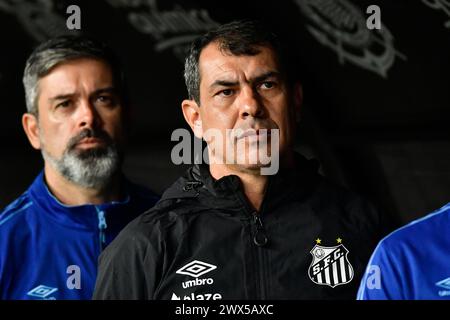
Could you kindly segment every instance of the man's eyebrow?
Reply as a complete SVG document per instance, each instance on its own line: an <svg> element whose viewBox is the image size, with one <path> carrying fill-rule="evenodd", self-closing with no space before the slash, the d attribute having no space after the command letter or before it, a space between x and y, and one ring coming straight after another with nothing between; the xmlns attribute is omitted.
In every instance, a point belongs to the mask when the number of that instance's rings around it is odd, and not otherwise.
<svg viewBox="0 0 450 320"><path fill-rule="evenodd" d="M75 93L68 93L64 94L60 94L53 97L50 97L48 100L51 102L68 99L73 97L77 94ZM106 88L101 88L97 90L96 90L90 95L98 95L104 93L113 93L113 94L117 93L117 89L114 87L104 87Z"/></svg>
<svg viewBox="0 0 450 320"><path fill-rule="evenodd" d="M64 100L72 97L76 94L74 93L68 93L66 94L60 94L53 97L51 97L48 99L51 103L52 102L60 100Z"/></svg>
<svg viewBox="0 0 450 320"><path fill-rule="evenodd" d="M280 78L281 76L280 72L276 71L269 71L262 74L251 79L251 82L257 82L257 83L267 79L268 78L273 78L271 77Z"/></svg>
<svg viewBox="0 0 450 320"><path fill-rule="evenodd" d="M281 76L280 72L276 71L268 71L251 79L250 82L254 83L256 82L257 83L262 81L268 78L274 77L278 78ZM239 83L238 81L226 80L219 80L221 79L214 81L210 86L210 88L215 88L213 87L219 86L230 87L235 86Z"/></svg>
<svg viewBox="0 0 450 320"><path fill-rule="evenodd" d="M112 87L101 88L97 90L96 90L90 95L98 95L104 93L110 93L115 94L117 93L117 89L116 88L111 86Z"/></svg>
<svg viewBox="0 0 450 320"><path fill-rule="evenodd" d="M214 81L210 86L210 88L213 88L219 86L229 87L236 86L238 83L238 81L224 80L219 80L221 79Z"/></svg>

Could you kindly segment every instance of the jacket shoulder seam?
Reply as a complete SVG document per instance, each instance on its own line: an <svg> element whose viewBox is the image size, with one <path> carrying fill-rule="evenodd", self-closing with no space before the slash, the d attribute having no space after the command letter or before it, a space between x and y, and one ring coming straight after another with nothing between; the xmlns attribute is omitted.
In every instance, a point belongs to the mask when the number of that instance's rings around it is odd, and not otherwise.
<svg viewBox="0 0 450 320"><path fill-rule="evenodd" d="M25 204L18 206L12 206L7 207L5 211L1 214L0 221L0 226L1 226L11 219L18 216L21 213L25 212L25 210L29 208L33 203L30 199Z"/></svg>

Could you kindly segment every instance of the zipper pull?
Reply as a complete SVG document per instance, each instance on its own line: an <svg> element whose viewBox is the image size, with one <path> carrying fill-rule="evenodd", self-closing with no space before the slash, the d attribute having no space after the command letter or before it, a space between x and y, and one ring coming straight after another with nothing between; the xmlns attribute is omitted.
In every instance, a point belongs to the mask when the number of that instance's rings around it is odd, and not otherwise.
<svg viewBox="0 0 450 320"><path fill-rule="evenodd" d="M98 210L98 218L99 222L98 226L99 230L100 230L99 235L101 246L102 249L103 247L103 246L106 242L105 230L107 227L106 218L105 220L105 215L104 211L100 210L99 212Z"/></svg>
<svg viewBox="0 0 450 320"><path fill-rule="evenodd" d="M261 247L267 244L268 240L268 238L266 234L261 220L257 212L253 213L254 218L254 222L256 226L256 232L253 238L253 240L256 245Z"/></svg>
<svg viewBox="0 0 450 320"><path fill-rule="evenodd" d="M99 221L98 228L101 230L105 230L107 227L104 211L99 211L98 213Z"/></svg>

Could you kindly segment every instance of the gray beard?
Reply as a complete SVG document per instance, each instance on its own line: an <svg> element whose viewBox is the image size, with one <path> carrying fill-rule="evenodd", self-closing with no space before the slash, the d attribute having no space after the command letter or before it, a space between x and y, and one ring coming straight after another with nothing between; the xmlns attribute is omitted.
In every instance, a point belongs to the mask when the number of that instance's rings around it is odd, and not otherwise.
<svg viewBox="0 0 450 320"><path fill-rule="evenodd" d="M108 147L85 150L67 149L60 159L53 157L42 148L42 154L45 160L49 162L62 176L73 183L86 188L93 188L97 189L102 188L109 184L113 176L119 170L121 161L117 148L113 144L109 144Z"/></svg>

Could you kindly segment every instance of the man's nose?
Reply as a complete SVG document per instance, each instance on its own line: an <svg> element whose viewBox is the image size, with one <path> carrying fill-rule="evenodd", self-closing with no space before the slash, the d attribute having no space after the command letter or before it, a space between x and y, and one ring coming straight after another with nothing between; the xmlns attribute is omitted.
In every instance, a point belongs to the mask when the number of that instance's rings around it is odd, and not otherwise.
<svg viewBox="0 0 450 320"><path fill-rule="evenodd" d="M79 109L79 120L78 120L80 129L81 128L93 128L99 125L100 119L100 118L97 111L95 107L91 102L87 100L84 100L80 102Z"/></svg>
<svg viewBox="0 0 450 320"><path fill-rule="evenodd" d="M249 86L241 90L241 94L239 98L240 110L240 114L241 118L246 118L250 116L256 118L260 118L264 116L264 108L260 98L258 94L254 89Z"/></svg>

